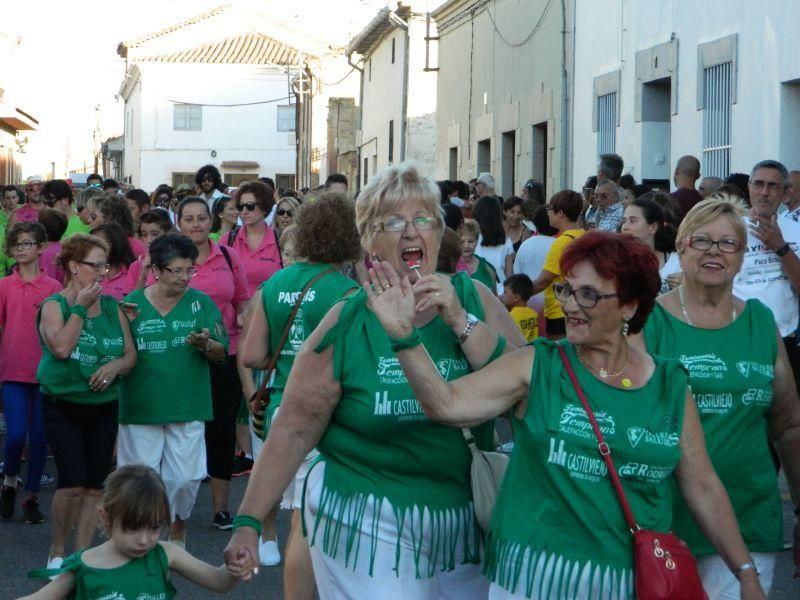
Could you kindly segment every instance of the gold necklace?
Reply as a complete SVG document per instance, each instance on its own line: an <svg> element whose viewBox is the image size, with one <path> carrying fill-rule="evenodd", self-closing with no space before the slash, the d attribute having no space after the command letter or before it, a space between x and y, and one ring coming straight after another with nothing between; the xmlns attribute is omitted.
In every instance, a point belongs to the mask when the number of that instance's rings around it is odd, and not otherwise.
<svg viewBox="0 0 800 600"><path fill-rule="evenodd" d="M603 379L615 378L621 375L629 365L629 351L626 343L626 355L624 364L617 372L610 372L606 369L602 367L594 367L584 356L580 345L575 345L576 354L581 362L588 368L594 371ZM623 387L628 388L632 387L632 381L627 377L623 377L620 382Z"/></svg>

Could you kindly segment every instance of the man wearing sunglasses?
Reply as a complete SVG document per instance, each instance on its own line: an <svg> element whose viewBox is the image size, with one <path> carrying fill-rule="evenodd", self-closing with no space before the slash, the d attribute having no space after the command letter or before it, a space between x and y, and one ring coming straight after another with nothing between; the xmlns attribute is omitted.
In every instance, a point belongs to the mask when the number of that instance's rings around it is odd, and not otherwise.
<svg viewBox="0 0 800 600"><path fill-rule="evenodd" d="M38 213L45 205L42 200L41 193L43 185L41 179L37 176L32 176L26 181L25 190L26 203L12 214L9 218L7 227L9 229L18 222L36 222L38 218Z"/></svg>
<svg viewBox="0 0 800 600"><path fill-rule="evenodd" d="M214 166L209 164L202 167L197 171L195 178L195 182L198 189L198 195L207 201L210 210L213 215L214 204L220 198L226 195L221 191L222 181L219 170Z"/></svg>
<svg viewBox="0 0 800 600"><path fill-rule="evenodd" d="M777 212L787 193L791 193L789 174L783 163L772 160L765 160L756 164L751 171L748 185L752 209L745 221L748 227L747 241L741 270L734 281L734 294L744 300L756 297L771 309L780 333L783 338L797 384L800 373L800 354L795 333L800 315L798 296L800 292L800 224Z"/></svg>

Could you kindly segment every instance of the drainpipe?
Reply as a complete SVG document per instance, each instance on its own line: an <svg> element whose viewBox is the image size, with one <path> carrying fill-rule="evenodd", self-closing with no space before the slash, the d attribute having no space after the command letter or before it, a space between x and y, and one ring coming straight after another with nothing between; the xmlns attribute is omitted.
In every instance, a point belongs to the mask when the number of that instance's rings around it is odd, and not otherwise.
<svg viewBox="0 0 800 600"><path fill-rule="evenodd" d="M570 104L568 78L567 63L567 33L566 0L561 0L562 31L561 84L561 99L562 103L561 114L561 137L560 184L557 189L570 189L570 169L571 157L569 145L570 138L569 131L570 120L569 115ZM573 48L573 71L574 69L574 46ZM574 14L574 3L573 5L573 16ZM574 44L574 34L572 38Z"/></svg>
<svg viewBox="0 0 800 600"><path fill-rule="evenodd" d="M352 53L347 55L347 64L360 73L359 105L359 109L358 113L359 117L357 126L360 130L362 124L363 98L364 82L364 76L363 78L364 69L353 62L352 61ZM354 193L354 197L356 197L360 191L362 178L361 170L362 166L361 145L359 145L357 149L357 163L356 167L357 179Z"/></svg>

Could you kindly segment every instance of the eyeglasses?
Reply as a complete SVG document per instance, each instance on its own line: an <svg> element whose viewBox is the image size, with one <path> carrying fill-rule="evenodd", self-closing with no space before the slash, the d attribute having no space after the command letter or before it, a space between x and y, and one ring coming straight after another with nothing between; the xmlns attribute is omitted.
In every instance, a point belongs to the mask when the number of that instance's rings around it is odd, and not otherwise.
<svg viewBox="0 0 800 600"><path fill-rule="evenodd" d="M15 250L20 251L26 251L38 245L37 243L29 240L25 240L17 243L13 246Z"/></svg>
<svg viewBox="0 0 800 600"><path fill-rule="evenodd" d="M722 239L717 241L713 240L709 237L703 236L694 236L689 238L688 243L691 248L701 251L706 251L716 244L720 252L727 253L735 253L740 251L742 246L740 241L733 239Z"/></svg>
<svg viewBox="0 0 800 600"><path fill-rule="evenodd" d="M188 269L170 268L165 266L161 269L168 272L177 277L187 276L191 278L195 277L198 273L197 269L193 267Z"/></svg>
<svg viewBox="0 0 800 600"><path fill-rule="evenodd" d="M609 193L594 193L593 196L598 199L604 200L608 200L613 199L617 197L617 194Z"/></svg>
<svg viewBox="0 0 800 600"><path fill-rule="evenodd" d="M247 202L249 203L244 203L236 204L236 206L237 210L241 211L245 209L252 212L256 209L258 205L256 203L252 202Z"/></svg>
<svg viewBox="0 0 800 600"><path fill-rule="evenodd" d="M111 266L107 263L101 262L94 262L82 260L81 259L80 263L93 268L97 273L104 272L108 272Z"/></svg>
<svg viewBox="0 0 800 600"><path fill-rule="evenodd" d="M430 230L436 228L437 222L434 217L426 215L419 215L414 217L410 220L406 220L398 216L394 216L390 217L384 221L374 224L372 228L374 232L404 232L410 222L418 230Z"/></svg>
<svg viewBox="0 0 800 600"><path fill-rule="evenodd" d="M211 176L207 175L203 177L201 181L204 182L212 182L213 184L214 178Z"/></svg>
<svg viewBox="0 0 800 600"><path fill-rule="evenodd" d="M570 296L574 296L577 304L583 308L594 308L601 299L616 297L618 293L602 294L593 288L587 286L583 286L577 289L573 289L568 283L555 283L553 286L553 291L556 298L559 302L564 303L568 301Z"/></svg>
<svg viewBox="0 0 800 600"><path fill-rule="evenodd" d="M276 214L279 216L284 216L293 217L293 213L292 210L288 209L283 209L281 208L276 210Z"/></svg>
<svg viewBox="0 0 800 600"><path fill-rule="evenodd" d="M773 182L769 182L762 180L753 180L748 183L757 190L761 190L766 188L769 193L774 193L782 190L784 186L783 183Z"/></svg>

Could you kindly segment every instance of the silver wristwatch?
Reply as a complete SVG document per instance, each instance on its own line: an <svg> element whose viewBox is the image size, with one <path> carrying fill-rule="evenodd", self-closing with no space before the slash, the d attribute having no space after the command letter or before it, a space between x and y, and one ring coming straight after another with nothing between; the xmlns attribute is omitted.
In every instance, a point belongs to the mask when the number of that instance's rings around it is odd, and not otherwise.
<svg viewBox="0 0 800 600"><path fill-rule="evenodd" d="M735 569L734 574L738 580L742 572L746 571L751 570L755 572L756 576L759 576L760 574L754 562L750 561L752 562L747 562L740 565Z"/></svg>
<svg viewBox="0 0 800 600"><path fill-rule="evenodd" d="M473 315L467 312L466 318L466 322L461 334L457 336L457 340L459 344L463 344L469 337L479 321L479 319Z"/></svg>

